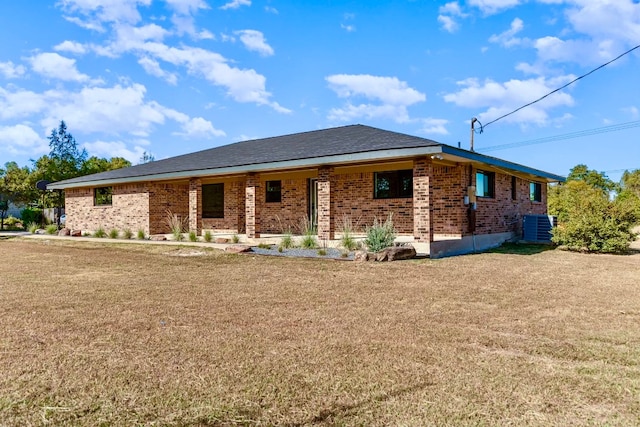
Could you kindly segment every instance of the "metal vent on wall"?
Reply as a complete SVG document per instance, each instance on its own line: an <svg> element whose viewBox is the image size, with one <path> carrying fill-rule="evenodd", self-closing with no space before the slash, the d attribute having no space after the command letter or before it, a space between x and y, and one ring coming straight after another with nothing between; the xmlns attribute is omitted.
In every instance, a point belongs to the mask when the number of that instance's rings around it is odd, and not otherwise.
<svg viewBox="0 0 640 427"><path fill-rule="evenodd" d="M525 215L523 219L523 239L526 241L549 242L551 241L551 230L555 224L555 217L548 215Z"/></svg>

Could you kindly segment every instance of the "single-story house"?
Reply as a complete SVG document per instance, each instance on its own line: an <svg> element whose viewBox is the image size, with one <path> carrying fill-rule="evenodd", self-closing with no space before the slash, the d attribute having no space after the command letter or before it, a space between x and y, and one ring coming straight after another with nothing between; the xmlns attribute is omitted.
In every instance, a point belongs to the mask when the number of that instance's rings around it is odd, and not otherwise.
<svg viewBox="0 0 640 427"><path fill-rule="evenodd" d="M461 253L497 244L514 237L521 230L523 216L527 214L547 214L547 183L564 181L563 177L518 164L418 137L361 125L346 126L241 142L125 168L76 178L49 184L48 189L65 190L66 227L90 232L97 229L142 230L149 234L170 233L166 220L168 211L188 221L188 229L200 235L205 229L217 233L245 233L250 239L265 234L277 234L307 218L317 224L318 239L333 240L344 217L363 226L372 224L375 218L383 220L391 213L398 233L426 246L432 256Z"/></svg>

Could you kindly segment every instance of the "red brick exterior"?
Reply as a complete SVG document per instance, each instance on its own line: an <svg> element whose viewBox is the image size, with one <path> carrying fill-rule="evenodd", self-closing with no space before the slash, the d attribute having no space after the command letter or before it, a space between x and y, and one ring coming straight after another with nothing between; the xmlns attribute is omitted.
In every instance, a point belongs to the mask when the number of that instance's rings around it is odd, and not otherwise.
<svg viewBox="0 0 640 427"><path fill-rule="evenodd" d="M511 176L504 174L495 173L495 198L477 198L476 225L476 234L487 234L509 232L521 233L522 221L523 216L529 214L547 214L547 184L542 184L541 202L531 202L530 197L529 186L531 181L516 178L516 200L512 200L511 183Z"/></svg>
<svg viewBox="0 0 640 427"><path fill-rule="evenodd" d="M432 198L433 164L426 159L414 160L413 173L413 222L414 224L413 235L416 240L427 242L433 241L434 229L433 230L432 211L433 207Z"/></svg>
<svg viewBox="0 0 640 427"><path fill-rule="evenodd" d="M195 178L190 180L189 187L189 231L198 234L200 234L202 230L202 184L201 179Z"/></svg>
<svg viewBox="0 0 640 427"><path fill-rule="evenodd" d="M207 230L212 230L216 232L240 233L244 232L245 226L245 181L240 179L231 181L224 181L224 218L202 218L202 229Z"/></svg>
<svg viewBox="0 0 640 427"><path fill-rule="evenodd" d="M261 230L260 227L260 189L262 188L260 184L259 177L253 174L252 174L247 177L245 193L246 195L245 201L246 223L246 233L248 237L253 238L260 237Z"/></svg>
<svg viewBox="0 0 640 427"><path fill-rule="evenodd" d="M282 177L281 182L281 201L266 203L266 181L272 179L261 178L262 191L258 194L261 208L261 225L263 233L279 233L290 232L295 233L299 232L301 221L308 216L308 178L290 178ZM274 176L273 181L279 178Z"/></svg>
<svg viewBox="0 0 640 427"><path fill-rule="evenodd" d="M262 233L298 232L300 221L308 215L308 177L318 179L318 235L320 239L330 239L339 231L342 219L346 214L361 231L376 219L385 219L392 211L395 227L400 234L412 234L418 241L429 242L436 236L458 237L469 235L469 207L463 203L468 187L475 184L476 169L467 165L455 165L433 164L429 157L413 160L413 198L374 199L374 172L377 168L371 165L343 169L328 167L313 171L264 175L257 174L235 177L222 177L218 182L224 182L224 218L202 218L202 178L193 178L189 182L143 183L113 186L112 206L93 206L93 188L66 189L67 227L91 232L99 228L137 231L141 229L150 234L170 233L166 220L169 211L188 221L189 229L198 232L209 229L220 232L245 232L251 237L257 237ZM512 199L512 176L495 171L495 198L478 198L475 216L475 234L488 234L520 231L523 214L546 214L547 192L546 184L542 185L541 203L529 200L529 180L516 178L516 199ZM281 201L266 203L266 180L281 180ZM381 164L380 170L389 170L389 166ZM203 182L217 182L211 179Z"/></svg>

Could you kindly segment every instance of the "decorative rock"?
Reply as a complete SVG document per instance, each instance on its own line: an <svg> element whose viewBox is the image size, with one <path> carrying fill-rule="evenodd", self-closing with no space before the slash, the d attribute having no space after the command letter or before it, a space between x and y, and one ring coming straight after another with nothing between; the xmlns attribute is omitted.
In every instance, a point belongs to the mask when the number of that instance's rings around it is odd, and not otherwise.
<svg viewBox="0 0 640 427"><path fill-rule="evenodd" d="M80 230L71 230L71 234L69 234L73 237L78 237L82 236L82 231Z"/></svg>
<svg viewBox="0 0 640 427"><path fill-rule="evenodd" d="M368 261L368 253L365 251L356 251L354 254L354 261Z"/></svg>
<svg viewBox="0 0 640 427"><path fill-rule="evenodd" d="M388 261L403 260L415 258L416 254L416 251L414 247L410 245L394 247L387 249L388 253Z"/></svg>
<svg viewBox="0 0 640 427"><path fill-rule="evenodd" d="M387 248L375 254L375 260L379 262L387 261L391 261L411 259L416 256L416 252L414 247L410 245L406 245L404 246L396 246Z"/></svg>
<svg viewBox="0 0 640 427"><path fill-rule="evenodd" d="M214 239L214 243L220 244L224 244L229 243L229 239L225 238L221 238L219 237Z"/></svg>
<svg viewBox="0 0 640 427"><path fill-rule="evenodd" d="M153 235L149 237L150 240L155 241L165 241L167 240L166 236L162 235Z"/></svg>
<svg viewBox="0 0 640 427"><path fill-rule="evenodd" d="M46 231L43 229L37 229L34 234L40 234L38 235L45 234L46 234Z"/></svg>
<svg viewBox="0 0 640 427"><path fill-rule="evenodd" d="M60 230L59 229L58 236L70 236L71 234L71 230L67 229L68 228L64 228Z"/></svg>
<svg viewBox="0 0 640 427"><path fill-rule="evenodd" d="M234 253L242 253L249 252L251 251L251 247L247 245L230 245L225 248L226 253L227 252Z"/></svg>
<svg viewBox="0 0 640 427"><path fill-rule="evenodd" d="M387 261L389 256L389 254L388 252L390 248L387 248L375 254L375 260L379 262Z"/></svg>

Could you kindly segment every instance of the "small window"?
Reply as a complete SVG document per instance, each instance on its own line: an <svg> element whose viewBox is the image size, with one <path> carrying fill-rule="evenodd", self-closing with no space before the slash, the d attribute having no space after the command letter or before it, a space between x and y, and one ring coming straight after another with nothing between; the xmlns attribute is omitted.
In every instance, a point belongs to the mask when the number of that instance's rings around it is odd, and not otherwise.
<svg viewBox="0 0 640 427"><path fill-rule="evenodd" d="M266 202L269 203L281 202L281 180L275 181L266 181Z"/></svg>
<svg viewBox="0 0 640 427"><path fill-rule="evenodd" d="M94 189L94 206L107 206L112 205L112 187L99 187Z"/></svg>
<svg viewBox="0 0 640 427"><path fill-rule="evenodd" d="M542 183L532 182L530 184L530 200L534 202L541 202L542 200Z"/></svg>
<svg viewBox="0 0 640 427"><path fill-rule="evenodd" d="M202 185L202 218L224 218L224 183L219 183L217 184L208 184Z"/></svg>
<svg viewBox="0 0 640 427"><path fill-rule="evenodd" d="M409 198L413 196L413 170L397 170L399 171L379 172L374 173L374 199L399 198Z"/></svg>
<svg viewBox="0 0 640 427"><path fill-rule="evenodd" d="M514 176L512 176L511 179L511 194L512 200L517 200L517 178Z"/></svg>
<svg viewBox="0 0 640 427"><path fill-rule="evenodd" d="M477 171L476 174L476 196L479 197L493 198L495 195L494 186L495 188L495 175L493 172Z"/></svg>

